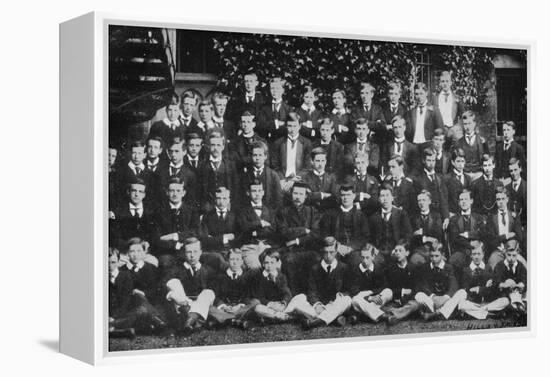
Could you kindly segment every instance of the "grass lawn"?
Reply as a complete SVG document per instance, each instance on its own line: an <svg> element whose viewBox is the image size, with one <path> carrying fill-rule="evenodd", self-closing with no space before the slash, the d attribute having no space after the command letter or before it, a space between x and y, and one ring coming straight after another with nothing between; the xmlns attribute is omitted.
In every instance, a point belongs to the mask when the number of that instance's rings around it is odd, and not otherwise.
<svg viewBox="0 0 550 377"><path fill-rule="evenodd" d="M157 336L138 336L133 339L109 339L109 351L143 350L148 349L188 347L192 346L223 345L265 342L289 341L313 339L323 339L377 335L391 335L421 333L449 331L457 331L499 328L526 327L526 320L503 319L488 319L486 320L456 320L425 322L418 320L411 320L402 322L390 327L385 324L360 323L352 326L338 327L331 326L317 328L310 330L304 330L297 324L293 323L273 325L267 325L262 327L256 326L246 331L229 327L215 330L202 330L189 336L169 336L165 337Z"/></svg>

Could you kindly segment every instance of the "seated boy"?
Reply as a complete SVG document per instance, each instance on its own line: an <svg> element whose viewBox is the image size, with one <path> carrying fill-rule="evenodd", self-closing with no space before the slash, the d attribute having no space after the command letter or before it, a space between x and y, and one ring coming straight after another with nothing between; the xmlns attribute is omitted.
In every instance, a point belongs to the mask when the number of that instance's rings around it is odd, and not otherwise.
<svg viewBox="0 0 550 377"><path fill-rule="evenodd" d="M228 267L226 271L219 273L216 279L215 289L216 297L213 307L210 307L209 315L216 324L231 324L246 330L250 325L248 319L253 312L255 307L260 302L256 299L250 298L250 292L251 288L250 284L251 272L243 271L243 260L241 251L238 249L231 249L228 254Z"/></svg>
<svg viewBox="0 0 550 377"><path fill-rule="evenodd" d="M303 102L300 108L296 110L300 118L301 125L300 134L305 137L311 140L317 139L320 137L319 132L319 126L322 114L320 110L315 107L315 103L318 99L315 89L312 86L306 85L302 91L302 96Z"/></svg>
<svg viewBox="0 0 550 377"><path fill-rule="evenodd" d="M347 288L345 279L348 272L347 266L336 259L337 254L336 247L337 243L335 237L326 237L323 241L323 258L320 263L313 265L308 274L308 284L307 295L302 293L295 296L290 302L285 310L286 313L299 315L304 317L302 324L305 329L308 329L324 325L328 325L335 321L340 326L345 325L345 317L342 316L351 306L351 299L347 293Z"/></svg>
<svg viewBox="0 0 550 377"><path fill-rule="evenodd" d="M519 244L514 240L510 240L505 244L506 255L506 259L498 263L494 269L494 284L498 291L498 295L509 299L511 308L521 313L525 313L526 307L523 297L527 288L527 270L525 266L518 262L519 248Z"/></svg>
<svg viewBox="0 0 550 377"><path fill-rule="evenodd" d="M200 259L202 252L201 242L196 238L192 237L185 240L183 249L184 253L183 258L171 268L167 270L163 279L163 286L166 292L166 296L167 316L174 329L182 334L187 335L196 330L201 328L207 319L210 306L214 303L215 298L215 294L213 290L215 276L213 270L208 267L201 264Z"/></svg>
<svg viewBox="0 0 550 377"><path fill-rule="evenodd" d="M188 128L187 133L196 133L200 135L204 140L207 136L207 132L217 127L213 119L213 107L211 102L206 101L202 101L198 106L199 121L194 125Z"/></svg>
<svg viewBox="0 0 550 377"><path fill-rule="evenodd" d="M482 242L477 240L472 240L471 262L469 266L464 268L462 275L462 282L461 287L467 292L467 298L459 303L458 309L463 312L477 319L485 319L489 313L493 313L498 312L506 308L509 304L508 298L502 297L499 298L495 297L495 289L493 281L493 272L491 268L483 262L484 256L484 246Z"/></svg>
<svg viewBox="0 0 550 377"><path fill-rule="evenodd" d="M237 132L234 122L226 117L226 112L228 100L228 96L220 92L216 92L212 97L212 105L214 110L214 114L212 118L217 128L223 129L226 140L232 140L236 136Z"/></svg>
<svg viewBox="0 0 550 377"><path fill-rule="evenodd" d="M379 208L378 196L379 192L379 181L368 173L369 156L365 153L358 153L354 158L354 165L355 167L354 174L348 175L344 181L345 183L353 186L356 194L354 201L355 201L360 209L368 216L376 212Z"/></svg>
<svg viewBox="0 0 550 377"><path fill-rule="evenodd" d="M374 176L378 176L380 172L380 147L372 141L370 137L371 133L370 129L368 127L366 118L360 118L355 121L355 131L356 138L346 145L344 149L345 167L347 174L353 174L355 166L354 163L355 156L359 154L366 154L369 156L367 172Z"/></svg>
<svg viewBox="0 0 550 377"><path fill-rule="evenodd" d="M389 315L380 309L392 300L393 295L392 291L388 286L384 270L374 264L374 246L370 244L366 244L361 250L361 264L352 267L350 277L350 294L352 297L352 307L359 313L368 317L371 321L376 322L387 320Z"/></svg>
<svg viewBox="0 0 550 377"><path fill-rule="evenodd" d="M128 323L123 320L129 312L133 288L133 281L130 272L125 269L119 269L119 252L116 248L109 247L109 297L108 301L109 327L109 337L135 337L135 331L133 327L121 328Z"/></svg>
<svg viewBox="0 0 550 377"><path fill-rule="evenodd" d="M287 305L292 299L292 295L287 283L287 279L281 271L281 258L279 252L274 249L266 249L264 253L262 262L263 270L258 270L255 274L251 283L252 291L252 297L261 302L255 306L254 310L261 322L265 322L266 319L277 322L283 322L290 319L289 314L285 312Z"/></svg>
<svg viewBox="0 0 550 377"><path fill-rule="evenodd" d="M311 191L307 201L316 208L321 211L325 210L329 208L333 208L337 206L337 199L338 190L337 179L335 175L326 171L327 157L327 150L321 147L317 147L312 150L311 157L312 170L306 172L302 174L302 179L309 187Z"/></svg>
<svg viewBox="0 0 550 377"><path fill-rule="evenodd" d="M442 220L440 214L431 210L431 196L430 192L426 190L422 190L417 196L417 201L419 210L412 216L411 225L413 233L410 243L410 248L413 253L410 259L410 265L417 266L429 262L429 249L431 244L442 242L443 238Z"/></svg>
<svg viewBox="0 0 550 377"><path fill-rule="evenodd" d="M460 302L466 298L466 291L458 289L458 283L455 276L453 267L444 261L440 247L436 247L430 251L430 263L423 265L418 268L418 276L415 299L422 307L424 311L423 316L425 320L431 320L443 318L448 320Z"/></svg>
<svg viewBox="0 0 550 377"><path fill-rule="evenodd" d="M327 152L327 163L326 168L327 172L334 173L338 180L344 177L344 146L333 138L334 131L334 125L329 117L324 117L320 123L319 129L320 139L314 140L312 144L312 148L322 147Z"/></svg>
<svg viewBox="0 0 550 377"><path fill-rule="evenodd" d="M240 118L240 128L239 135L233 139L229 146L231 158L236 162L238 168L241 172L244 167L252 164L252 147L256 142L260 141L265 143L265 140L258 135L255 131L256 124L255 117L252 113L245 111Z"/></svg>
<svg viewBox="0 0 550 377"><path fill-rule="evenodd" d="M195 110L199 100L197 93L192 90L188 90L181 94L181 114L180 119L181 123L185 126L186 133L189 133L192 128L196 126L197 122L195 118L193 118L193 114ZM168 139L167 144L173 139Z"/></svg>
<svg viewBox="0 0 550 377"><path fill-rule="evenodd" d="M171 96L165 107L166 113L166 117L160 121L154 122L149 131L148 139L155 138L160 138L164 144L167 144L175 137L183 138L186 132L187 128L180 119L181 115L180 108L180 97L174 92Z"/></svg>

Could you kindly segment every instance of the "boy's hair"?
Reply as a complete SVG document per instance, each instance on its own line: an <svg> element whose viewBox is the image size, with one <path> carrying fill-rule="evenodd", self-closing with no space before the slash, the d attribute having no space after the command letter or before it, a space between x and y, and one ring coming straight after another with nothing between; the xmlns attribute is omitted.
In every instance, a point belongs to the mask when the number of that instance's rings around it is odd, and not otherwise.
<svg viewBox="0 0 550 377"><path fill-rule="evenodd" d="M414 85L414 90L420 89L426 92L428 92L428 88L426 84L421 82L419 82Z"/></svg>
<svg viewBox="0 0 550 377"><path fill-rule="evenodd" d="M354 162L359 159L359 160L363 160L368 162L369 161L369 157L368 153L364 152L357 152L354 156Z"/></svg>
<svg viewBox="0 0 550 377"><path fill-rule="evenodd" d="M183 178L175 176L173 177L171 177L168 182L167 187L171 184L181 184L185 189L185 183L183 179Z"/></svg>
<svg viewBox="0 0 550 377"><path fill-rule="evenodd" d="M335 237L331 236L327 236L323 238L322 243L322 247L331 247L336 245L337 243L337 241Z"/></svg>
<svg viewBox="0 0 550 377"><path fill-rule="evenodd" d="M262 186L262 190L263 188L263 184L260 180L256 179L250 180L247 186L247 190L250 191L250 188L253 186Z"/></svg>
<svg viewBox="0 0 550 377"><path fill-rule="evenodd" d="M298 113L294 111L290 111L287 116L286 121L287 122L300 122L300 117Z"/></svg>
<svg viewBox="0 0 550 377"><path fill-rule="evenodd" d="M156 141L160 143L160 147L161 149L164 148L164 144L163 139L159 136L151 136L153 137L149 137L146 142L147 146L149 143L149 141Z"/></svg>
<svg viewBox="0 0 550 377"><path fill-rule="evenodd" d="M462 148L456 147L458 148L454 148L451 153L451 160L454 161L458 158L464 158L465 160L466 155L464 150Z"/></svg>
<svg viewBox="0 0 550 377"><path fill-rule="evenodd" d="M231 191L227 188L223 186L218 186L215 190L215 194L222 194L226 192L231 196Z"/></svg>
<svg viewBox="0 0 550 377"><path fill-rule="evenodd" d="M183 240L183 249L185 249L185 246L197 243L201 244L201 241L196 237L189 237Z"/></svg>
<svg viewBox="0 0 550 377"><path fill-rule="evenodd" d="M307 86L304 86L301 92L302 96L303 95L310 92L314 94L315 97L316 95L317 90L310 85L305 85Z"/></svg>
<svg viewBox="0 0 550 377"><path fill-rule="evenodd" d="M241 118L244 117L252 117L255 121L255 114L251 113L251 112L247 110L245 111L241 114Z"/></svg>
<svg viewBox="0 0 550 377"><path fill-rule="evenodd" d="M186 139L185 137L187 144L190 140L199 139L202 141L203 141L203 138L197 133L189 133L188 135L187 133Z"/></svg>
<svg viewBox="0 0 550 377"><path fill-rule="evenodd" d="M255 78L257 81L258 79L258 75L253 71L248 71L243 75L243 79L246 76L251 76Z"/></svg>
<svg viewBox="0 0 550 377"><path fill-rule="evenodd" d="M286 81L279 76L275 76L270 79L269 79L268 83L271 84L276 84L274 83L282 84L280 85L284 88Z"/></svg>
<svg viewBox="0 0 550 377"><path fill-rule="evenodd" d="M405 119L400 115L396 115L392 118L391 123L392 125L399 121L401 121L405 122Z"/></svg>
<svg viewBox="0 0 550 377"><path fill-rule="evenodd" d="M396 242L395 246L401 246L406 249L405 250L409 251L409 243L406 238L401 238Z"/></svg>
<svg viewBox="0 0 550 377"><path fill-rule="evenodd" d="M503 127L505 125L510 127L515 130L516 130L516 126L515 122L511 121L507 121L503 123Z"/></svg>
<svg viewBox="0 0 550 377"><path fill-rule="evenodd" d="M402 91L402 87L400 83L398 82L390 82L388 85L388 91L392 89L396 89L397 90L401 93Z"/></svg>
<svg viewBox="0 0 550 377"><path fill-rule="evenodd" d="M376 90L374 86L369 82L364 82L360 83L360 90L367 89L369 89L373 91L374 92Z"/></svg>
<svg viewBox="0 0 550 377"><path fill-rule="evenodd" d="M110 247L108 248L109 258L113 257L111 256L116 256L118 260L119 258L120 260L120 253L118 249L114 247Z"/></svg>
<svg viewBox="0 0 550 377"><path fill-rule="evenodd" d="M460 190L459 197L462 194L468 194L468 195L470 199L474 198L472 196L472 192L468 189L464 188L461 192Z"/></svg>
<svg viewBox="0 0 550 377"><path fill-rule="evenodd" d="M312 150L310 156L311 154L311 159L314 160L316 156L322 154L326 156L327 155L327 151L322 147L317 147Z"/></svg>
<svg viewBox="0 0 550 377"><path fill-rule="evenodd" d="M433 133L432 140L434 137L445 136L445 133L442 128L438 128L434 130Z"/></svg>
<svg viewBox="0 0 550 377"><path fill-rule="evenodd" d="M185 146L186 144L185 139L178 137L173 137L173 138L169 140L168 147L168 149L172 148L173 146L177 144L181 144L182 146L182 150L185 150Z"/></svg>
<svg viewBox="0 0 550 377"><path fill-rule="evenodd" d="M404 160L402 156L397 154L393 154L388 161L395 161L399 167L404 165Z"/></svg>
<svg viewBox="0 0 550 377"><path fill-rule="evenodd" d="M199 104L198 108L199 112L203 107L208 107L212 112L213 110L212 102L207 101L203 101Z"/></svg>
<svg viewBox="0 0 550 377"><path fill-rule="evenodd" d="M339 191L340 193L344 192L349 191L355 192L354 186L350 184L344 184L340 186Z"/></svg>
<svg viewBox="0 0 550 377"><path fill-rule="evenodd" d="M134 148L144 148L146 147L144 143L143 142L138 140L139 141L133 141L130 145L130 151Z"/></svg>
<svg viewBox="0 0 550 377"><path fill-rule="evenodd" d="M186 90L186 91L182 93L181 98L181 104L186 98L190 98L194 100L195 100L195 106L198 100L198 96L194 91L190 90Z"/></svg>
<svg viewBox="0 0 550 377"><path fill-rule="evenodd" d="M166 108L172 105L180 105L180 99L179 95L175 92L170 93L170 97L166 103Z"/></svg>
<svg viewBox="0 0 550 377"><path fill-rule="evenodd" d="M482 163L488 161L490 161L494 163L494 157L489 154L483 154L482 159Z"/></svg>
<svg viewBox="0 0 550 377"><path fill-rule="evenodd" d="M432 157L436 155L436 152L431 148L425 148L423 152L423 161L426 161L427 157Z"/></svg>
<svg viewBox="0 0 550 377"><path fill-rule="evenodd" d="M319 125L330 125L333 130L334 128L334 124L332 120L328 117L324 116L321 121L321 124Z"/></svg>
<svg viewBox="0 0 550 377"><path fill-rule="evenodd" d="M216 100L229 100L229 96L223 93L218 91L213 94L211 98L211 104L214 105Z"/></svg>
<svg viewBox="0 0 550 377"><path fill-rule="evenodd" d="M265 155L267 156L268 151L268 147L266 143L262 141L257 141L252 144L251 150L256 149L262 149Z"/></svg>
<svg viewBox="0 0 550 377"><path fill-rule="evenodd" d="M337 94L335 93L340 93L345 101L346 99L346 93L343 89L337 88L333 91L332 95Z"/></svg>
<svg viewBox="0 0 550 377"><path fill-rule="evenodd" d="M240 255L242 258L242 250L238 248L230 248L227 255L227 259L228 261L231 256L232 255Z"/></svg>
<svg viewBox="0 0 550 377"><path fill-rule="evenodd" d="M302 181L298 181L294 183L292 187L292 191L294 191L294 188L305 188L307 193L309 190L310 192L310 186L306 183L308 182Z"/></svg>
<svg viewBox="0 0 550 377"><path fill-rule="evenodd" d="M363 251L367 251L370 252L371 256L374 256L375 252L376 249L374 245L370 243L366 243L361 249L361 254Z"/></svg>
<svg viewBox="0 0 550 377"><path fill-rule="evenodd" d="M417 199L418 197L418 196L422 195L426 195L431 201L432 194L431 196L431 192L425 189L421 190L417 195Z"/></svg>
<svg viewBox="0 0 550 377"><path fill-rule="evenodd" d="M132 177L128 182L127 186L129 190L131 186L135 184L144 185L142 186L147 187L146 181L139 177Z"/></svg>
<svg viewBox="0 0 550 377"><path fill-rule="evenodd" d="M447 70L443 71L442 71L439 76L440 78L446 76L448 76L450 79L452 76L450 71L445 71Z"/></svg>
<svg viewBox="0 0 550 377"><path fill-rule="evenodd" d="M509 192L507 188L502 185L499 185L495 187L495 196L496 198L496 194L505 194L508 199L509 197Z"/></svg>
<svg viewBox="0 0 550 377"><path fill-rule="evenodd" d="M464 112L461 118L463 120L471 119L471 120L475 122L476 120L476 115L473 111L469 110L468 110Z"/></svg>
<svg viewBox="0 0 550 377"><path fill-rule="evenodd" d="M513 157L509 159L508 166L517 164L520 169L522 168L521 160L517 158Z"/></svg>
<svg viewBox="0 0 550 377"><path fill-rule="evenodd" d="M275 259L276 261L280 261L281 260L281 256L278 250L277 250L273 248L269 248L265 250L263 254L262 263L266 260L264 259L268 257Z"/></svg>
<svg viewBox="0 0 550 377"><path fill-rule="evenodd" d="M368 125L367 119L366 119L362 117L359 118L354 121L355 125Z"/></svg>
<svg viewBox="0 0 550 377"><path fill-rule="evenodd" d="M209 143L210 145L210 141L215 138L222 138L225 143L225 137L223 132L224 131L219 128L215 128L209 131L208 138Z"/></svg>
<svg viewBox="0 0 550 377"><path fill-rule="evenodd" d="M384 190L389 191L392 195L393 197L394 190L392 185L386 182L385 182L381 184L379 191L380 192Z"/></svg>
<svg viewBox="0 0 550 377"><path fill-rule="evenodd" d="M149 247L149 243L145 240L141 238L137 237L133 237L129 239L126 244L125 247L126 252L128 252L131 246L136 245L140 245L143 249L146 253L147 252Z"/></svg>

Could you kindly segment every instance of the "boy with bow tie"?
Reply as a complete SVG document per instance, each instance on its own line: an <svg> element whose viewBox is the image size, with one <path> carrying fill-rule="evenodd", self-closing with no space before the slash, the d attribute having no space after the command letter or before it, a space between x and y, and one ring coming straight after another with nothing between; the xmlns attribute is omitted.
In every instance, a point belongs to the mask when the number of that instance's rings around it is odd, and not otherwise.
<svg viewBox="0 0 550 377"><path fill-rule="evenodd" d="M207 101L203 101L198 105L199 121L194 125L188 128L187 133L196 133L200 135L205 139L207 135L212 129L216 128L216 125L213 119L213 108L212 103Z"/></svg>
<svg viewBox="0 0 550 377"><path fill-rule="evenodd" d="M166 117L160 121L155 122L150 128L148 138L160 138L164 144L168 144L174 137L183 138L188 128L182 123L180 107L181 103L180 98L174 91L171 96L165 107Z"/></svg>
<svg viewBox="0 0 550 377"><path fill-rule="evenodd" d="M256 124L255 117L250 111L244 111L240 118L240 129L238 134L229 145L230 153L231 156L235 162L240 172L247 166L251 165L252 161L252 147L255 143L260 141L265 143L266 141L258 135L255 131Z"/></svg>
<svg viewBox="0 0 550 377"><path fill-rule="evenodd" d="M191 129L196 126L198 122L193 116L194 112L199 101L199 98L196 92L192 90L186 90L181 96L181 111L180 122L184 125L186 133L192 132ZM171 139L166 142L168 143Z"/></svg>
<svg viewBox="0 0 550 377"><path fill-rule="evenodd" d="M383 108L383 112L384 118L388 124L388 126L392 125L396 116L400 116L401 118L405 118L407 111L406 107L401 103L402 87L399 82L391 82L388 84L387 95L387 100ZM392 129L388 127L388 132Z"/></svg>
<svg viewBox="0 0 550 377"><path fill-rule="evenodd" d="M414 89L414 94L416 106L409 110L407 123L406 138L421 149L426 148L433 135L434 130L443 127L443 122L439 110L428 104L428 88L426 84L420 82L415 84Z"/></svg>
<svg viewBox="0 0 550 377"><path fill-rule="evenodd" d="M329 208L333 208L337 206L337 198L338 189L336 176L326 171L327 157L327 151L321 147L315 147L311 153L311 162L313 169L303 174L302 179L309 187L311 191L308 200L309 203L319 210L323 211Z"/></svg>

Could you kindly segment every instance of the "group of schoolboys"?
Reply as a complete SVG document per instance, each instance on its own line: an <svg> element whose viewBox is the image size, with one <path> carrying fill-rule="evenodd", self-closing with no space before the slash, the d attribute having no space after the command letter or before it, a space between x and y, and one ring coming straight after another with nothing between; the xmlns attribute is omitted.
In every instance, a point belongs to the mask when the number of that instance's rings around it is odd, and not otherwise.
<svg viewBox="0 0 550 377"><path fill-rule="evenodd" d="M415 314L428 320L458 315L480 319L505 313L525 314L526 307L527 259L526 250L527 202L525 150L514 140L515 124L507 121L502 128L503 137L493 156L477 127L475 113L466 109L451 88L451 73L441 72L440 92L430 97L426 86L420 82L414 88L415 105L408 110L401 102L401 87L397 82L388 84L388 100L383 107L373 102L375 86L362 82L359 89L360 104L349 109L343 89L332 92L333 110L323 113L316 106L316 90L305 86L302 105L295 109L284 101L284 81L278 77L269 81L269 99L257 91L258 79L254 73L244 74L244 93L230 100L225 94L215 93L210 101L198 102L198 95L192 91L172 95L163 120L152 124L147 140L129 142L124 160L121 148L109 148L109 318L111 335L169 331L188 334L200 328L232 325L245 329L253 323L278 322L300 319L304 328L366 320L393 324Z"/></svg>

